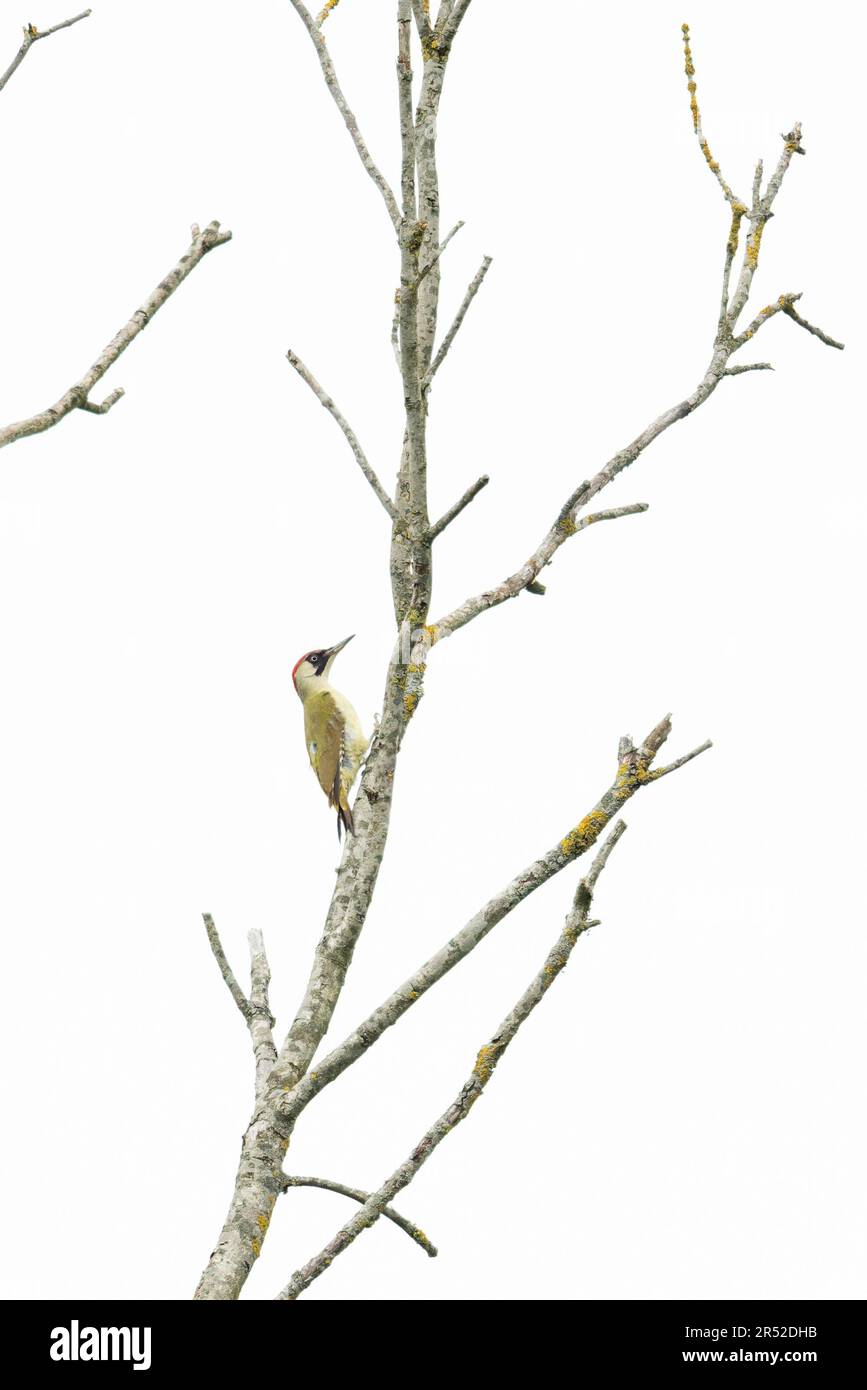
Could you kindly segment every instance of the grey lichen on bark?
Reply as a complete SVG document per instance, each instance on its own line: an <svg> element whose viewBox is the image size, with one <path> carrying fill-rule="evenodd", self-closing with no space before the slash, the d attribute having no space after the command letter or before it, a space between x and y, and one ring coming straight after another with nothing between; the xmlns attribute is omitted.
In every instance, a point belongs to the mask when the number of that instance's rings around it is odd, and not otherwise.
<svg viewBox="0 0 867 1390"><path fill-rule="evenodd" d="M219 967L253 1037L256 1077L254 1110L246 1132L227 1218L195 1294L202 1299L237 1298L259 1253L279 1194L303 1186L320 1186L352 1198L360 1208L323 1249L300 1269L277 1297L291 1302L329 1267L332 1260L381 1215L401 1223L389 1206L447 1134L467 1116L514 1036L561 972L581 934L594 924L589 915L595 884L624 828L619 820L577 889L563 929L534 979L479 1054L455 1100L421 1139L410 1156L376 1191L284 1175L282 1161L299 1117L320 1092L359 1060L409 1009L464 959L531 893L593 849L632 796L704 753L709 741L660 767L656 759L671 730L670 716L661 719L638 746L627 735L620 739L614 780L552 847L521 871L320 1060L316 1055L331 1021L369 911L388 836L395 779L403 740L423 695L427 660L436 644L508 599L546 591L539 577L565 543L599 521L626 519L648 510L644 501L591 511L588 505L670 427L696 413L723 379L769 368L770 363L734 363L735 355L779 312L832 347L842 346L796 312L797 294L782 294L740 330L737 325L748 304L766 226L794 153L802 154L800 125L792 128L766 185L761 162L754 172L750 202L742 201L724 178L701 130L688 29L683 30L690 105L699 147L728 204L719 307L709 331L710 358L696 385L596 470L573 488L530 558L506 578L430 623L433 544L490 481L485 473L433 524L429 519L427 422L430 384L460 329L491 262L486 256L437 348L441 254L462 223L441 240L437 124L447 66L472 0L441 0L434 18L429 0L396 0L396 108L401 150L398 196L375 161L343 93L322 32L337 3L328 3L314 19L301 0L291 0L317 51L325 83L348 129L361 163L384 201L397 242L399 287L393 304L392 339L402 388L402 441L395 493L389 498L347 422L295 353L289 359L341 428L362 471L392 521L390 568L396 640L386 674L381 719L359 782L354 808L355 832L344 843L336 883L300 1005L278 1051L267 1023L267 961L257 945L250 996L244 995L226 963ZM418 96L414 104L413 50L422 57ZM741 250L741 225L750 228Z"/></svg>

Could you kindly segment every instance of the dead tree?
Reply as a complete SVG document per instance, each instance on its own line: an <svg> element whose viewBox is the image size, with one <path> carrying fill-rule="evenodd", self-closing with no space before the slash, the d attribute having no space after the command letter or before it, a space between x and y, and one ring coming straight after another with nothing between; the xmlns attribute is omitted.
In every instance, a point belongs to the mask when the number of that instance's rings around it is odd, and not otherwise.
<svg viewBox="0 0 867 1390"><path fill-rule="evenodd" d="M191 243L175 266L168 272L155 289L107 344L93 363L54 403L31 417L0 427L0 448L53 427L72 412L79 409L97 415L105 415L124 395L123 388L116 388L100 403L90 400L91 393L108 371L191 272L211 250L231 239L232 232L221 230L219 222L213 221L202 230L195 223L191 229ZM29 22L24 28L23 42L11 63L0 78L0 93L26 58L35 44L91 16L89 9L44 31Z"/></svg>
<svg viewBox="0 0 867 1390"><path fill-rule="evenodd" d="M227 1217L195 1293L199 1299L236 1299L260 1253L280 1194L298 1185L322 1186L350 1197L359 1207L322 1250L299 1268L276 1297L293 1301L360 1233L384 1215L401 1225L430 1254L436 1253L424 1235L390 1206L445 1137L465 1119L521 1025L565 966L579 936L590 926L595 883L625 828L618 815L631 797L707 750L709 741L663 766L656 762L672 728L667 715L637 745L626 735L619 743L612 781L553 846L521 870L325 1056L313 1061L328 1028L369 910L388 835L394 782L402 741L422 699L426 667L434 647L509 598L545 592L540 578L562 545L596 522L627 518L647 510L644 503L592 511L589 505L667 429L699 409L725 378L771 366L764 361L742 362L738 355L778 313L834 348L842 346L799 315L799 293L786 291L744 321L765 232L793 156L804 154L798 123L783 138L778 161L767 179L759 161L746 199L726 182L702 131L688 27L682 26L690 104L698 145L728 204L719 309L709 330L710 358L693 389L661 414L567 497L543 538L513 574L431 621L433 543L489 481L480 476L441 518L432 522L427 507L427 427L430 387L487 273L491 260L484 258L453 321L438 339L438 305L443 253L462 223L442 235L437 160L437 125L444 78L472 0L442 0L435 18L428 0L397 0L396 89L401 148L400 182L395 191L375 161L343 92L322 29L339 0L330 0L315 17L300 0L291 0L317 54L322 74L366 171L383 201L400 263L392 338L403 389L406 422L394 496L385 490L354 432L330 395L293 350L287 360L340 427L362 472L391 521L390 568L396 638L386 677L380 721L353 804L356 833L346 839L329 910L298 1011L278 1048L268 998L270 973L260 930L250 932L251 986L247 995L232 974L211 916L204 916L210 944L226 984L250 1032L255 1066L255 1097ZM600 843L589 869L578 885L564 925L534 979L493 1035L481 1046L454 1098L377 1190L369 1193L327 1179L286 1175L282 1166L296 1123L312 1100L361 1056L535 889ZM420 86L413 90L412 50L421 54Z"/></svg>

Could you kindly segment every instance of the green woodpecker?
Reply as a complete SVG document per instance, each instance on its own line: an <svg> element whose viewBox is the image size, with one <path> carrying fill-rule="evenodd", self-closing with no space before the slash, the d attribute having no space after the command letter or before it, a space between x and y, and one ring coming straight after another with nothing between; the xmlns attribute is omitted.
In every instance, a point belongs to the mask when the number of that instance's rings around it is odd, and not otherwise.
<svg viewBox="0 0 867 1390"><path fill-rule="evenodd" d="M305 737L310 763L328 800L329 807L337 807L338 839L344 829L354 834L354 825L348 797L368 745L355 710L349 701L329 683L328 676L335 657L353 639L350 637L330 648L310 651L299 659L292 672L294 686L303 704Z"/></svg>

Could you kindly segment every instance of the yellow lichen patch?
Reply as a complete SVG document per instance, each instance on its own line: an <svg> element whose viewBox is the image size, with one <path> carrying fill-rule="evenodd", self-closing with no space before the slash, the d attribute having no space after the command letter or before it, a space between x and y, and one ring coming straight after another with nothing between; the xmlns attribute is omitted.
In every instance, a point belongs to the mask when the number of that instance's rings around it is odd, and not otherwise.
<svg viewBox="0 0 867 1390"><path fill-rule="evenodd" d="M574 535L577 530L577 525L575 521L572 517L568 515L560 519L559 524L560 529L568 536Z"/></svg>
<svg viewBox="0 0 867 1390"><path fill-rule="evenodd" d="M727 247L729 254L733 257L737 250L741 220L746 210L741 204L734 204L732 219Z"/></svg>
<svg viewBox="0 0 867 1390"><path fill-rule="evenodd" d="M682 24L682 28L685 56L685 71L688 77L692 78L695 72L689 40L689 28L687 24Z"/></svg>
<svg viewBox="0 0 867 1390"><path fill-rule="evenodd" d="M409 673L417 675L424 674L426 667L426 663L422 662L420 663L410 662L406 668Z"/></svg>
<svg viewBox="0 0 867 1390"><path fill-rule="evenodd" d="M329 14L338 4L340 0L326 0L326 2L318 15L316 20L317 26L321 26L327 18Z"/></svg>
<svg viewBox="0 0 867 1390"><path fill-rule="evenodd" d="M257 1239L253 1239L251 1243L251 1247L254 1255L257 1259L261 1250L261 1242Z"/></svg>
<svg viewBox="0 0 867 1390"><path fill-rule="evenodd" d="M438 55L440 44L440 37L434 32L422 38L422 46L423 56L425 60L430 60Z"/></svg>
<svg viewBox="0 0 867 1390"><path fill-rule="evenodd" d="M427 636L431 648L439 639L439 630L437 625L429 625L424 628L424 631Z"/></svg>
<svg viewBox="0 0 867 1390"><path fill-rule="evenodd" d="M263 1233L267 1231L269 1223L269 1217L263 1214L260 1214L257 1219L257 1223L260 1229Z"/></svg>
<svg viewBox="0 0 867 1390"><path fill-rule="evenodd" d="M759 221L751 233L748 239L747 250L747 258L748 262L753 268L757 265L762 237L765 223L763 221Z"/></svg>
<svg viewBox="0 0 867 1390"><path fill-rule="evenodd" d="M562 853L568 857L573 856L593 843L607 822L609 818L605 813L599 810L593 810L579 822L577 826L561 841L560 846Z"/></svg>
<svg viewBox="0 0 867 1390"><path fill-rule="evenodd" d="M411 990L408 994L407 998L410 1000L414 1000L419 997L418 992L419 991Z"/></svg>
<svg viewBox="0 0 867 1390"><path fill-rule="evenodd" d="M473 1070L473 1074L484 1084L489 1078L492 1072L497 1048L495 1044L489 1044L484 1046L479 1050Z"/></svg>
<svg viewBox="0 0 867 1390"><path fill-rule="evenodd" d="M414 712L419 700L418 694L413 692L405 695L404 700L404 708L407 718L410 718Z"/></svg>

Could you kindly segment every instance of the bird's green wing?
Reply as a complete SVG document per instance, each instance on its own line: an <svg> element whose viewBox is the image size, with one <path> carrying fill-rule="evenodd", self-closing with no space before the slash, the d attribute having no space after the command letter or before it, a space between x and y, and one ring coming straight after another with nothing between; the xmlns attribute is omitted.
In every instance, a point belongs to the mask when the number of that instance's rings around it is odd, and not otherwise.
<svg viewBox="0 0 867 1390"><path fill-rule="evenodd" d="M330 806L338 804L340 762L344 721L331 692L322 691L310 696L305 703L305 734L309 757L322 789L328 797Z"/></svg>

